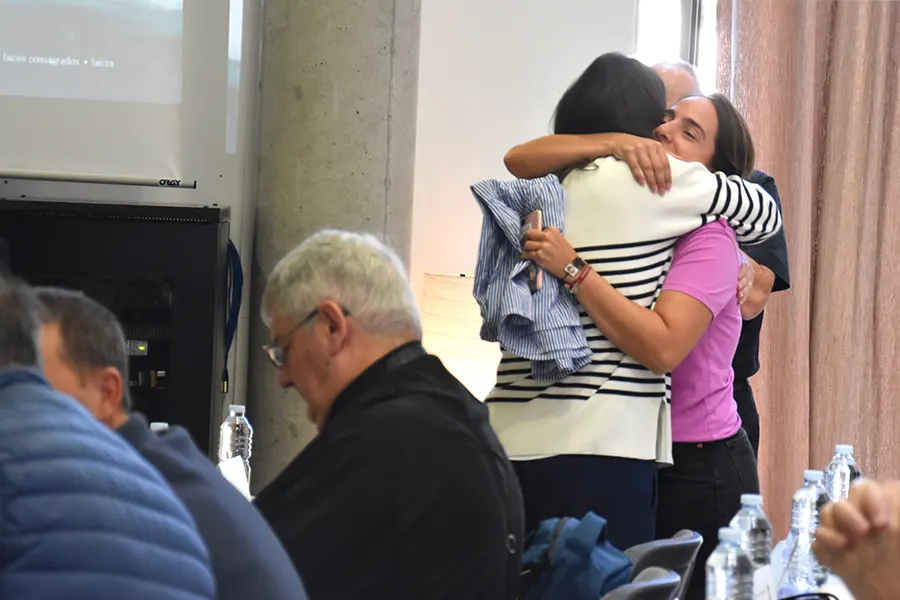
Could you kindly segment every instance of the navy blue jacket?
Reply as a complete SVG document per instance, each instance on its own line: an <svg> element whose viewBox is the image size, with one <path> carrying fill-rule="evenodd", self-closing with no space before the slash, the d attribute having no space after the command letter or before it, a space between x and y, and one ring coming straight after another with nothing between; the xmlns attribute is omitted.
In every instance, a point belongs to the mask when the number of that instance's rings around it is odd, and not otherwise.
<svg viewBox="0 0 900 600"><path fill-rule="evenodd" d="M159 470L190 511L209 550L220 600L246 600L258 598L269 600L305 600L306 596L296 570L278 539L253 505L223 477L215 466L197 447L186 430L180 427L173 427L159 434L149 431L147 420L136 412L118 431L149 462Z"/></svg>
<svg viewBox="0 0 900 600"><path fill-rule="evenodd" d="M61 598L100 600L213 600L216 596L207 551L188 512L157 471L141 458L126 442L95 419L73 399L52 390L37 369L11 368L0 370L0 592L2 600L57 600Z"/></svg>

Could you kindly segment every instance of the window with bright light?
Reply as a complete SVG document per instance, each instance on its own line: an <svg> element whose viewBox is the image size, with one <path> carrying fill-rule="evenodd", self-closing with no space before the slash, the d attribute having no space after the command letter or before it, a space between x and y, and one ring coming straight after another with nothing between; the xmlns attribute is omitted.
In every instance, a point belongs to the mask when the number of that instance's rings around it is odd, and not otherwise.
<svg viewBox="0 0 900 600"><path fill-rule="evenodd" d="M701 9L696 70L702 91L707 94L718 92L717 79L718 54L719 56L717 29L717 0L702 0Z"/></svg>
<svg viewBox="0 0 900 600"><path fill-rule="evenodd" d="M681 54L682 36L682 3L678 0L638 0L636 58L649 65L678 60Z"/></svg>
<svg viewBox="0 0 900 600"><path fill-rule="evenodd" d="M687 50L683 41L685 19L690 20L691 0L638 0L636 58L649 65L690 58L682 54ZM693 0L699 3L700 12L699 27L696 33L695 66L702 92L709 94L717 91L716 73L718 61L717 14L717 0Z"/></svg>

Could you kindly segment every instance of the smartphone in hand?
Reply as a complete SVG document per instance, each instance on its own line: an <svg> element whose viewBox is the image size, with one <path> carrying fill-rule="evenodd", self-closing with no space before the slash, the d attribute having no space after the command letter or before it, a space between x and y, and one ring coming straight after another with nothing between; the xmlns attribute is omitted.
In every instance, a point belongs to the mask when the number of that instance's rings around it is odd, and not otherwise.
<svg viewBox="0 0 900 600"><path fill-rule="evenodd" d="M541 268L532 262L528 266L526 270L526 275L528 282L530 291L533 293L541 289L543 272ZM536 210L525 216L521 229L521 233L522 239L529 230L534 229L543 230L542 219L542 211Z"/></svg>

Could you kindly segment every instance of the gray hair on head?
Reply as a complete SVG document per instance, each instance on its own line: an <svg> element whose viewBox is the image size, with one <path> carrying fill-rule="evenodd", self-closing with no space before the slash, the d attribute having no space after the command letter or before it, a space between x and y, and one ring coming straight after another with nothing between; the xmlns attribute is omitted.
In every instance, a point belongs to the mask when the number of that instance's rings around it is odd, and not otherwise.
<svg viewBox="0 0 900 600"><path fill-rule="evenodd" d="M330 300L338 304L357 320L363 329L372 335L387 335L412 331L416 336L421 337L421 323L405 268L396 253L373 235L337 230L324 230L309 237L280 260L269 277L262 299L262 318L270 326L273 315L300 320L304 318L323 301Z"/></svg>
<svg viewBox="0 0 900 600"><path fill-rule="evenodd" d="M695 67L689 62L682 60L677 60L657 64L652 67L654 71L673 70L679 70L684 72L691 76L693 79L697 80L697 77Z"/></svg>
<svg viewBox="0 0 900 600"><path fill-rule="evenodd" d="M0 276L0 368L14 366L40 368L39 336L41 321L43 317L43 308L32 289L26 285L14 279Z"/></svg>

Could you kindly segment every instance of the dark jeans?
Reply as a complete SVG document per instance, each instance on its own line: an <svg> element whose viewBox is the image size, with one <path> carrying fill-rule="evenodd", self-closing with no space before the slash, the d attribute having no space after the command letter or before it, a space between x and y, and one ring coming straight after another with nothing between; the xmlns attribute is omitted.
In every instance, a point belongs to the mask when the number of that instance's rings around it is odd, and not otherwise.
<svg viewBox="0 0 900 600"><path fill-rule="evenodd" d="M742 422L742 426L747 433L749 441L753 449L754 456L758 458L758 453L760 438L760 419L752 388L749 379L735 379L733 386L733 391L738 413Z"/></svg>
<svg viewBox="0 0 900 600"><path fill-rule="evenodd" d="M684 600L704 600L705 563L717 544L718 528L727 526L740 507L740 494L760 492L756 461L746 433L743 428L730 438L719 441L699 443L673 443L674 466L659 471L659 503L657 523L657 538L662 539L670 537L680 530L689 529L702 534L703 540Z"/></svg>
<svg viewBox="0 0 900 600"><path fill-rule="evenodd" d="M658 469L655 462L613 457L582 455L561 455L542 459L513 462L523 494L526 531L532 531L544 519L558 517L582 517L589 511L607 519L607 539L616 547L623 550L637 544L655 539L656 510L658 493L657 482Z"/></svg>

